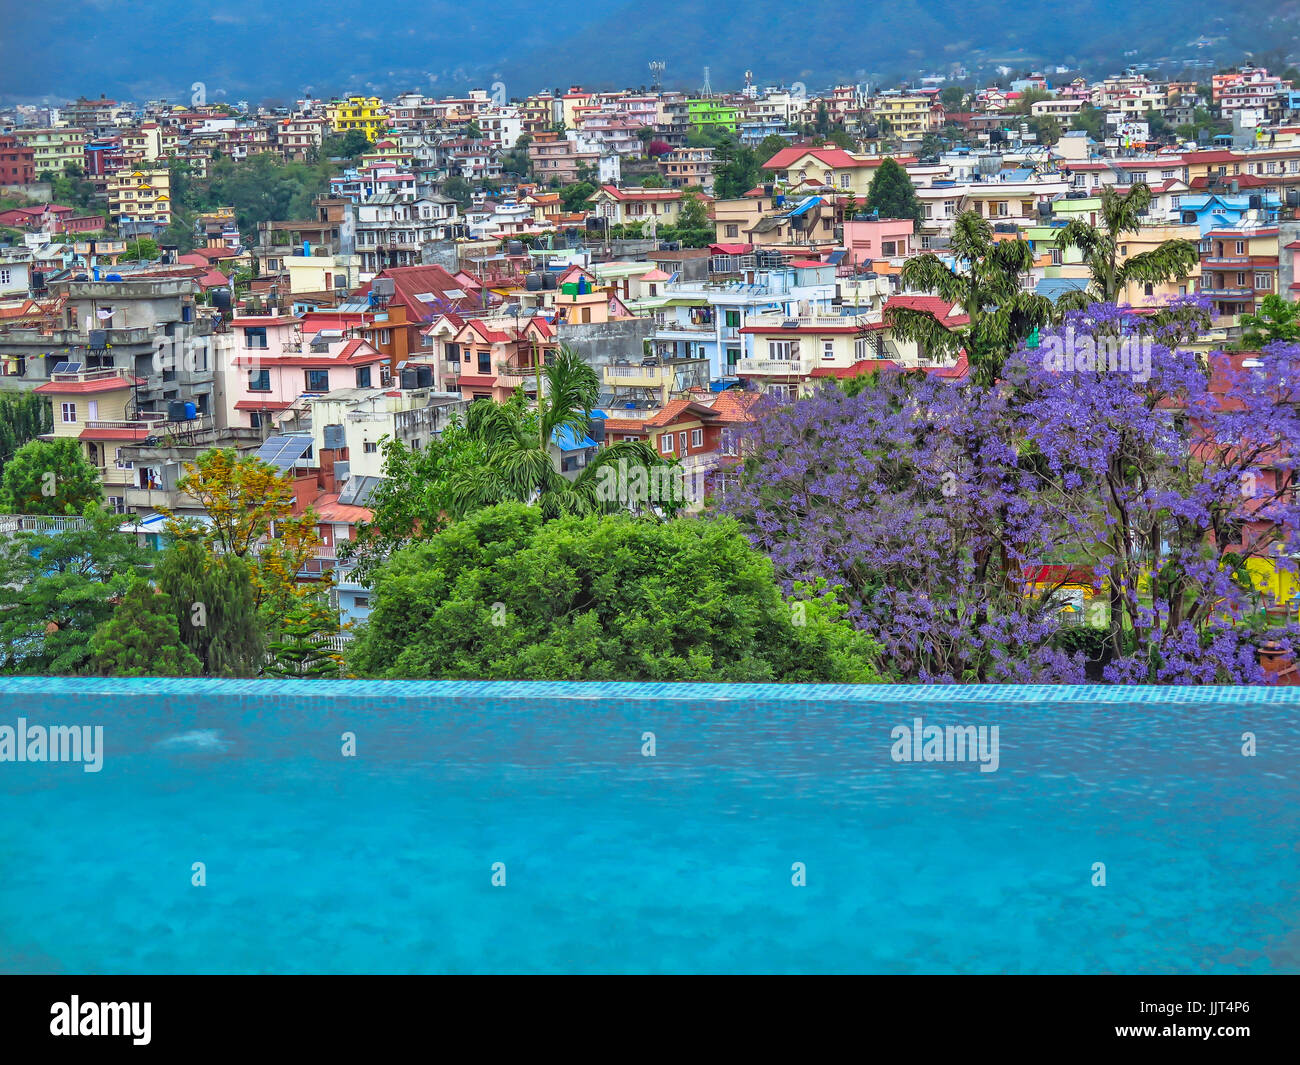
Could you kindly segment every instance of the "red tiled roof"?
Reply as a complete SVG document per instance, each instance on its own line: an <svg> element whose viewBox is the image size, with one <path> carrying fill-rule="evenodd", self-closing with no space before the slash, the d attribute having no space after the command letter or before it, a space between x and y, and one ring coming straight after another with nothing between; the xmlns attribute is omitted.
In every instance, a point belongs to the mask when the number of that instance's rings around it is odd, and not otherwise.
<svg viewBox="0 0 1300 1065"><path fill-rule="evenodd" d="M889 367L898 367L898 363L892 360L883 360L869 359L856 362L849 366L837 367L815 367L811 372L811 377L844 379L851 378Z"/></svg>
<svg viewBox="0 0 1300 1065"><path fill-rule="evenodd" d="M763 169L772 170L783 170L804 157L810 155L826 165L836 168L855 168L878 165L880 160L866 161L857 159L844 150L836 148L813 148L806 146L793 146L780 151L763 165Z"/></svg>
<svg viewBox="0 0 1300 1065"><path fill-rule="evenodd" d="M269 400L240 400L235 403L235 409L249 411L272 410L284 410L290 407L291 403L287 401L277 401Z"/></svg>
<svg viewBox="0 0 1300 1065"><path fill-rule="evenodd" d="M69 382L49 381L32 390L38 393L57 395L70 394L90 394L125 389L144 383L144 379L118 375L111 377L88 381L75 381Z"/></svg>
<svg viewBox="0 0 1300 1065"><path fill-rule="evenodd" d="M151 427L143 426L139 428L104 428L100 429L90 428L83 429L79 435L78 439L101 440L142 440L151 434Z"/></svg>
<svg viewBox="0 0 1300 1065"><path fill-rule="evenodd" d="M728 421L752 421L751 409L761 398L759 393L742 391L734 387L718 393L712 404L712 409Z"/></svg>

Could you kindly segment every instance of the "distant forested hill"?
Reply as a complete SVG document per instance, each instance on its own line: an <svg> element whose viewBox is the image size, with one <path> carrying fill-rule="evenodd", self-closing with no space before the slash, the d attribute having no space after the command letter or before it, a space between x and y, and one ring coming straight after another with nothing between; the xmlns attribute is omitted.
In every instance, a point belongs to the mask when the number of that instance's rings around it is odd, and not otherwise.
<svg viewBox="0 0 1300 1065"><path fill-rule="evenodd" d="M189 0L67 0L55 6L0 0L0 96L29 98L97 91L138 99L152 96L186 101L197 82L210 100L261 102L349 90L383 92L414 88L437 94L502 80L510 97L576 80L591 87L647 84L649 59L667 61L667 86L697 88L708 64L715 89L736 86L747 68L759 84L806 81L811 89L840 78L890 82L921 69L944 71L954 64L1065 65L1107 74L1130 62L1195 57L1235 60L1249 51L1297 50L1300 2L1257 0L940 0L824 0L816 5L765 4L742 0L610 0L595 4L516 0L469 4L434 0L393 0L375 5L234 0L198 5Z"/></svg>

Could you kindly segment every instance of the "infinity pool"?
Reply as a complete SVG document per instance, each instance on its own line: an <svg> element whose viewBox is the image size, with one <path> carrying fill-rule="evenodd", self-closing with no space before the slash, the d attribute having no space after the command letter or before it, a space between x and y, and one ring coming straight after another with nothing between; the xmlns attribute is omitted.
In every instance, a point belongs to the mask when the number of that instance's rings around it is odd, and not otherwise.
<svg viewBox="0 0 1300 1065"><path fill-rule="evenodd" d="M1127 973L1300 972L1300 689L1219 689L209 681L0 679L0 728L103 725L101 771L72 762L0 761L0 971L58 973L789 972ZM897 761L916 750L893 730L923 725L998 727L997 761ZM1243 733L1253 733L1257 754L1243 757Z"/></svg>

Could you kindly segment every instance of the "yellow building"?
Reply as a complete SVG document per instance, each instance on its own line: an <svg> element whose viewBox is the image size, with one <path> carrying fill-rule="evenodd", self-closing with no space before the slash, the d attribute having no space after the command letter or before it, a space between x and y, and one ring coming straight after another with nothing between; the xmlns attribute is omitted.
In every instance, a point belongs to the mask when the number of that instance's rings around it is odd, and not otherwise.
<svg viewBox="0 0 1300 1065"><path fill-rule="evenodd" d="M71 373L54 373L50 381L34 389L50 399L53 411L53 429L50 439L78 439L84 456L98 471L109 505L118 510L124 506L126 488L136 486L138 475L131 463L120 460L119 449L137 444L151 434L165 417L161 414L131 418L133 389L139 381L110 368Z"/></svg>
<svg viewBox="0 0 1300 1065"><path fill-rule="evenodd" d="M110 216L116 223L124 219L139 222L157 222L165 226L171 223L170 171L166 169L137 169L110 176L107 180Z"/></svg>
<svg viewBox="0 0 1300 1065"><path fill-rule="evenodd" d="M43 172L51 171L57 175L62 173L65 167L73 166L84 170L85 163L84 150L86 135L84 130L72 127L45 129L15 129L13 134L21 145L32 148L35 173L38 179Z"/></svg>
<svg viewBox="0 0 1300 1065"><path fill-rule="evenodd" d="M877 98L873 106L873 114L882 132L906 140L920 140L924 134L935 128L936 118L932 111L934 102L929 96L894 96Z"/></svg>
<svg viewBox="0 0 1300 1065"><path fill-rule="evenodd" d="M377 97L350 96L344 100L333 101L326 106L327 117L331 130L335 133L342 134L354 129L362 131L373 144L383 130L387 128L390 118L383 100Z"/></svg>

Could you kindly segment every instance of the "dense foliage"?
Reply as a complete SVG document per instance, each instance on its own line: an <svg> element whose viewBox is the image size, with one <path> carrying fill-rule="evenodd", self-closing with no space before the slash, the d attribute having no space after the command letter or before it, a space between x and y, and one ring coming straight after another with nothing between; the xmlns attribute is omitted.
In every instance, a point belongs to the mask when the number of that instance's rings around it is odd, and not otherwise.
<svg viewBox="0 0 1300 1065"><path fill-rule="evenodd" d="M840 609L830 596L812 594L790 603L778 591L770 562L748 545L735 522L726 520L680 519L666 523L641 521L627 515L568 517L545 523L538 508L507 503L472 514L429 541L400 551L374 575L374 610L347 659L354 673L383 677L590 680L870 681L876 679L875 643L838 616Z"/></svg>

